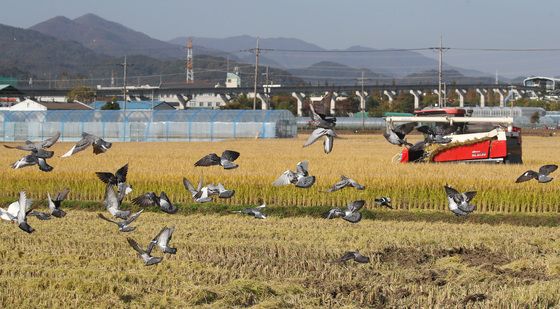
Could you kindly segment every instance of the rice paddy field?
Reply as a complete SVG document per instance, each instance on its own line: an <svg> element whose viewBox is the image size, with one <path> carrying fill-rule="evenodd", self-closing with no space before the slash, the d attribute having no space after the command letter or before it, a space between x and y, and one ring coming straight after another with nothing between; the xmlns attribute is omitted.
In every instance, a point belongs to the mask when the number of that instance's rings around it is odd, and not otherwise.
<svg viewBox="0 0 560 309"><path fill-rule="evenodd" d="M94 156L89 149L68 158L58 158L73 145L62 142L53 146L56 156L48 161L55 169L49 173L40 172L35 166L13 171L8 165L25 154L17 150L0 148L0 200L3 207L16 200L19 191L25 190L40 210L45 207L46 194L70 187L69 201L62 204L69 214L65 218L42 221L30 217L29 222L37 231L28 235L9 223L0 223L0 307L141 307L162 308L185 307L225 308L254 306L261 308L346 307L560 307L560 231L559 227L560 182L515 184L515 179L526 170L558 162L560 138L523 136L524 165L478 164L395 164L390 159L400 150L377 135L347 135L335 141L333 153L325 155L320 144L302 148L306 135L297 139L263 140L241 140L207 143L115 143L107 153ZM105 212L102 204L104 185L94 176L96 171L113 171L129 162L128 180L134 189L122 207L137 210L128 201L146 191L165 191L181 209L178 214L170 215L149 208L135 223L138 229L130 233L118 233L116 226L97 218L97 212ZM165 255L162 264L146 267L127 244L126 236L134 238L143 246L165 225L177 227L171 244L179 249L176 255ZM182 184L183 176L195 182L202 175L206 182L221 182L237 194L227 202L194 205ZM443 186L447 183L462 191L477 190L475 213L467 218L456 218L448 211ZM286 169L295 169L295 163L308 159L311 174L318 178L313 188L274 187L270 184ZM343 206L355 199L367 200L363 220L357 224L321 218L321 214L335 206ZM225 171L219 167L195 168L193 163L210 152L220 153L226 149L240 151L239 169ZM266 202L269 219L259 220L230 213L234 209L258 204L260 199ZM364 191L348 189L332 193L324 193L341 175L350 176L367 187ZM345 252L357 249L372 260L369 264L332 263ZM390 195L396 210L375 208L373 198Z"/></svg>

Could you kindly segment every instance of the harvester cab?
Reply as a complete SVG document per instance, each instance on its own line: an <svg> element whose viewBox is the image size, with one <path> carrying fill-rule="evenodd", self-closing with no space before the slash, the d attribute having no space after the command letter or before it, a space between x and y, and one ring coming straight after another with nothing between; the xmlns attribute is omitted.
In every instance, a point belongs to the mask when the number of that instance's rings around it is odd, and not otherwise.
<svg viewBox="0 0 560 309"><path fill-rule="evenodd" d="M394 157L394 161L403 163L412 162L484 162L507 163L522 163L522 144L520 128L513 126L513 117L471 117L464 108L435 108L416 111L414 116L403 117L395 116L386 117L386 125L392 127L399 124L413 122L418 124L416 130L424 134L424 139L409 147L404 147L401 152Z"/></svg>

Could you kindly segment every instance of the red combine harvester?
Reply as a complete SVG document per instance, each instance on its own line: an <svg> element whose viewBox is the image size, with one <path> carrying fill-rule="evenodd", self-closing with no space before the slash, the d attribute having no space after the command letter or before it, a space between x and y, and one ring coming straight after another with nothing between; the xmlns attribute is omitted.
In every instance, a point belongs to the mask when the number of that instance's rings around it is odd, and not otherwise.
<svg viewBox="0 0 560 309"><path fill-rule="evenodd" d="M419 142L413 146L403 148L402 152L396 155L394 160L402 163L413 162L484 162L507 163L522 163L522 141L520 128L513 126L513 117L469 117L464 109L456 108L437 108L417 111L414 116L404 117L386 117L387 126L394 126L394 123L407 123L414 122L431 131L453 132L439 137L439 141L435 142L427 136L424 141Z"/></svg>

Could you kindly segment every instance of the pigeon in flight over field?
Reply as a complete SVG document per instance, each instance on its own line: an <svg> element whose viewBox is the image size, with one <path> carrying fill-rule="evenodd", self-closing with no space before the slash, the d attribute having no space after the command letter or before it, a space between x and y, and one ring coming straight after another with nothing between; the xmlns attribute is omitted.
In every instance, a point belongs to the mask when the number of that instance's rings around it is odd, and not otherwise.
<svg viewBox="0 0 560 309"><path fill-rule="evenodd" d="M558 166L556 165L545 165L540 167L538 172L532 171L534 170L529 170L527 171L517 178L516 183L519 183L527 181L532 179L536 179L539 183L547 183L553 180L553 178L548 176L548 175L556 170L557 170Z"/></svg>
<svg viewBox="0 0 560 309"><path fill-rule="evenodd" d="M327 154L331 152L333 148L334 138L338 136L333 129L317 128L312 133L309 137L305 144L304 143L303 147L306 147L314 143L322 137L324 136L325 138L323 144L324 148L324 152Z"/></svg>
<svg viewBox="0 0 560 309"><path fill-rule="evenodd" d="M29 212L28 212L27 216L34 216L40 220L50 220L51 218L51 214L45 212L35 211L37 210L33 210Z"/></svg>
<svg viewBox="0 0 560 309"><path fill-rule="evenodd" d="M97 177L104 183L117 186L119 193L124 192L124 196L132 192L132 188L127 182L126 184L126 179L128 171L128 163L117 170L115 174L108 172L96 172Z"/></svg>
<svg viewBox="0 0 560 309"><path fill-rule="evenodd" d="M239 211L235 211L233 212L244 214L251 216L252 216L257 219L264 219L267 217L262 211L266 206L266 204L263 204L259 206L254 208L246 208Z"/></svg>
<svg viewBox="0 0 560 309"><path fill-rule="evenodd" d="M44 158L50 158L54 155L54 151L47 151L44 149L49 148L55 144L61 136L61 132L57 132L55 135L43 141L35 143L27 140L24 145L14 146L4 145L4 147L11 149L17 149L25 151L30 151L38 157Z"/></svg>
<svg viewBox="0 0 560 309"><path fill-rule="evenodd" d="M353 260L358 263L368 263L370 262L370 258L361 254L357 251L349 251L344 253L344 255L334 262L341 263L345 263L346 261Z"/></svg>
<svg viewBox="0 0 560 309"><path fill-rule="evenodd" d="M225 199L230 198L235 194L235 190L230 190L225 188L223 184L219 183L217 185L211 184L207 186L209 194L212 195L218 195L219 198Z"/></svg>
<svg viewBox="0 0 560 309"><path fill-rule="evenodd" d="M27 222L27 216L32 210L31 206L32 202L31 200L27 199L26 194L23 190L19 194L19 200L9 205L7 212L8 212L10 216L15 218L15 221L20 229L28 233L32 233L34 230Z"/></svg>
<svg viewBox="0 0 560 309"><path fill-rule="evenodd" d="M310 116L311 120L309 123L313 126L317 127L318 128L329 129L333 129L336 125L336 119L337 118L333 117L328 118L325 114L316 112L313 103L309 104L310 110Z"/></svg>
<svg viewBox="0 0 560 309"><path fill-rule="evenodd" d="M477 193L476 191L471 191L460 193L455 189L451 187L446 184L444 187L447 197L450 210L457 216L466 216L475 210L476 206L470 204L470 201L474 198Z"/></svg>
<svg viewBox="0 0 560 309"><path fill-rule="evenodd" d="M353 223L357 223L362 219L362 215L359 211L365 204L365 200L357 200L349 203L346 210L342 210L339 208L334 208L329 211L326 215L326 219L332 219L340 217L349 222Z"/></svg>
<svg viewBox="0 0 560 309"><path fill-rule="evenodd" d="M399 146L405 145L406 146L412 146L412 144L406 141L405 136L411 132L415 128L417 124L416 122L411 122L409 123L405 123L393 128L392 124L387 123L386 129L383 135L389 143Z"/></svg>
<svg viewBox="0 0 560 309"><path fill-rule="evenodd" d="M116 224L118 227L120 232L129 232L133 231L137 228L129 225L133 222L140 216L143 211L143 209L141 209L141 210L128 217L128 218L122 221L117 222L107 218L103 214L99 213L98 217L106 221Z"/></svg>
<svg viewBox="0 0 560 309"><path fill-rule="evenodd" d="M48 200L48 205L50 212L51 215L55 217L60 218L64 217L67 213L60 208L61 204L66 198L70 190L67 187L60 192L59 191L53 200L48 192L47 194Z"/></svg>
<svg viewBox="0 0 560 309"><path fill-rule="evenodd" d="M53 167L48 164L45 158L38 157L36 154L32 153L23 157L17 161L12 164L11 166L13 169L17 169L30 166L37 165L38 165L39 169L40 170L44 172L49 172L53 170Z"/></svg>
<svg viewBox="0 0 560 309"><path fill-rule="evenodd" d="M139 257L144 261L145 266L148 266L157 264L161 262L163 258L161 257L157 257L151 256L151 252L153 248L153 244L151 247L149 244L147 250L143 250L134 239L130 238L126 238L130 246L137 252Z"/></svg>
<svg viewBox="0 0 560 309"><path fill-rule="evenodd" d="M455 132L456 128L451 126L445 127L441 126L437 126L434 128L424 125L425 126L420 126L416 128L416 130L426 135L425 140L426 143L437 144L445 144L449 143L453 140L448 137L443 137Z"/></svg>
<svg viewBox="0 0 560 309"><path fill-rule="evenodd" d="M172 235L175 229L174 227L164 227L152 240L150 244L148 245L148 249L147 251L151 252L153 247L156 246L160 248L164 253L175 254L176 254L177 249L175 248L169 247L169 243L172 239Z"/></svg>
<svg viewBox="0 0 560 309"><path fill-rule="evenodd" d="M273 186L282 186L286 185L293 184L297 187L302 188L309 188L314 184L316 179L315 176L309 176L308 167L308 161L298 162L296 169L296 173L290 170L286 170L280 177L273 182Z"/></svg>
<svg viewBox="0 0 560 309"><path fill-rule="evenodd" d="M142 207L153 206L158 206L163 211L170 214L174 214L178 212L178 208L172 204L165 192L161 191L159 198L154 192L148 192L133 199L132 201L133 203Z"/></svg>
<svg viewBox="0 0 560 309"><path fill-rule="evenodd" d="M363 190L366 188L365 187L354 180L343 175L341 175L340 180L327 190L327 192L332 192L340 190L346 187L353 187L357 189L358 190Z"/></svg>
<svg viewBox="0 0 560 309"><path fill-rule="evenodd" d="M196 189L189 180L185 178L183 178L183 182L184 186L191 194L193 199L196 203L201 203L210 202L213 200L212 199L209 195L209 191L208 187L203 187L203 181L202 177L201 177L198 183L198 185Z"/></svg>
<svg viewBox="0 0 560 309"><path fill-rule="evenodd" d="M108 212L115 217L125 220L130 216L131 212L128 210L120 210L121 203L122 199L118 196L111 184L106 184L106 190L104 204Z"/></svg>
<svg viewBox="0 0 560 309"><path fill-rule="evenodd" d="M382 206L390 209L394 209L393 208L391 204L391 198L387 197L381 197L379 198L375 198L375 201L378 206Z"/></svg>
<svg viewBox="0 0 560 309"><path fill-rule="evenodd" d="M112 146L112 143L106 141L94 135L84 132L82 134L82 139L79 141L65 154L61 157L69 157L78 152L84 150L91 145L93 148L93 153L97 155L97 154L104 153Z"/></svg>
<svg viewBox="0 0 560 309"><path fill-rule="evenodd" d="M240 153L235 151L229 150L225 150L220 158L215 152L205 156L196 162L193 166L206 166L219 165L226 169L233 169L239 166L233 162L240 156Z"/></svg>

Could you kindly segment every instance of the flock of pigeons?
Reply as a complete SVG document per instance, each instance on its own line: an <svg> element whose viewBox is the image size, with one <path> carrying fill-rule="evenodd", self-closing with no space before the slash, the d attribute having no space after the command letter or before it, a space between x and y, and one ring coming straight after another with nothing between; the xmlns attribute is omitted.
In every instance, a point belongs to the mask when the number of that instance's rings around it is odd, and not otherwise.
<svg viewBox="0 0 560 309"><path fill-rule="evenodd" d="M140 211L133 213L120 207L125 197L133 191L132 186L127 181L128 163L114 172L96 172L97 177L106 185L104 203L110 218L99 212L98 217L117 226L119 232L132 232L137 228L131 225L143 214L144 207L155 206L165 213L176 214L178 209L170 200L166 193L162 191L158 195L154 192L147 192L132 199L132 203L141 207ZM17 224L20 229L31 234L34 230L27 222L28 216L34 216L40 220L48 220L53 217L62 218L67 214L61 209L61 205L71 191L67 188L57 194L54 199L47 192L48 212L41 212L33 209L31 200L27 199L26 192L20 192L18 200L10 204L7 210L0 208L0 219ZM31 152L11 165L15 169L35 165L42 171L48 172L54 169L45 162L54 155L53 151L46 150L59 141L60 131L52 137L37 143L26 141L24 145L16 146L3 146ZM175 254L177 249L169 246L175 228L164 226L159 233L150 240L145 250L137 241L130 237L126 240L147 266L160 263L164 257L152 256L153 248L157 246L164 254ZM182 184L196 203L211 202L214 195L223 200L234 196L235 190L226 189L222 183L205 185L201 176L196 187L185 177ZM327 118L324 114L316 113L314 107L310 105L312 113L311 124L317 127L313 132L304 146L308 146L324 136L324 150L327 154L332 151L334 137L338 137L333 130L336 124L336 118ZM285 170L272 184L276 186L294 185L299 188L310 188L316 181L316 177L309 174L309 161L297 162L295 171ZM467 216L477 208L470 203L478 192L474 191L460 192L446 184L444 188L447 198L450 211L459 216ZM198 167L219 166L227 170L237 168L236 160L241 153L226 149L219 157L216 153L207 154L193 165ZM345 209L333 208L323 216L327 219L341 218L351 223L358 223L362 218L361 210L366 203L365 199L349 202ZM68 157L92 145L94 154L105 153L112 145L97 136L84 132L80 141L61 157ZM405 136L416 127L416 123L409 123L393 128L388 128L384 135L391 144L415 147L405 140ZM550 182L553 178L548 176L557 169L558 165L545 165L540 168L538 172L531 170L525 172L516 181L517 183L535 179L540 183ZM334 192L351 186L357 190L364 190L365 186L346 176L342 175L339 181L325 192ZM257 207L244 209L233 212L251 216L258 219L264 219L268 216L263 212L267 204L263 204ZM433 129L418 127L416 129L429 135L424 142L445 142L443 131L434 132ZM370 259L356 251L347 251L337 262L353 260L359 263L368 263ZM392 209L391 198L387 197L375 198L375 203L379 206Z"/></svg>

